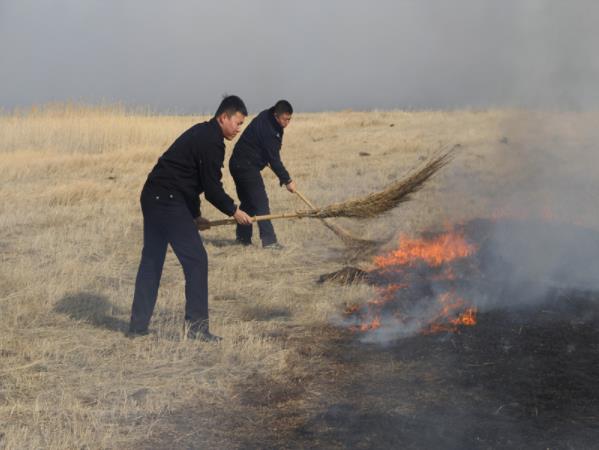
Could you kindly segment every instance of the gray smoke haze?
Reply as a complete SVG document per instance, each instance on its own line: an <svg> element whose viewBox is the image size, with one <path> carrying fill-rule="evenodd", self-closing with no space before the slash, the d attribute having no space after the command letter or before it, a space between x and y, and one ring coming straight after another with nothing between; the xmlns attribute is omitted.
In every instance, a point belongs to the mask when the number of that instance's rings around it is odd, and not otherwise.
<svg viewBox="0 0 599 450"><path fill-rule="evenodd" d="M490 149L491 158L483 164L495 173L492 178L477 179L477 169L473 168L472 176L464 176L450 190L456 210L465 207L464 199L483 198L488 202L485 209L478 212L479 218L456 225L456 230L476 247L475 255L448 264L456 280L439 277L439 271L414 258L412 266L395 268L394 276L383 275L382 287L401 282L405 287L383 297L389 306L371 308L365 320L359 317L342 318L341 323L349 326L370 323L375 316L380 320L380 328L366 332L362 341L385 344L423 332L432 324L445 322L438 319L445 304L438 300L449 294L450 303L463 298L464 304L454 309L456 316L472 305L482 314L497 310L517 314L527 308L540 309L553 301L565 306L570 298L584 298L599 302L599 211L596 206L599 195L599 132L596 125L596 113L522 111L507 115L508 119L497 124L498 140L481 143L482 148ZM458 157L446 170L458 169L463 160ZM581 323L593 317L578 316ZM375 306L381 296L374 294ZM378 275L375 271L371 278L376 282ZM446 177L453 180L457 175L450 174Z"/></svg>
<svg viewBox="0 0 599 450"><path fill-rule="evenodd" d="M477 220L466 225L467 239L480 245L475 255L463 261L451 265L456 276L455 280L439 280L435 269L414 267L397 271L395 279L385 275L389 283L407 283L408 287L398 290L388 299L390 306L382 308L381 312L367 316L367 323L375 316L380 319L380 327L365 334L361 339L365 342L380 343L384 344L422 332L434 323L445 323L439 319L446 304L454 304L460 299L465 300L463 307L456 307L454 318L467 307L474 306L480 314L495 310L516 311L544 304L555 299L561 300L584 293L599 299L599 232L571 224L536 220L502 219L497 221ZM341 320L344 325L361 324L353 318ZM486 235L484 240L477 242L472 237L481 232ZM447 303L440 302L441 297L448 299Z"/></svg>
<svg viewBox="0 0 599 450"><path fill-rule="evenodd" d="M57 1L0 0L0 107L8 109L53 101L121 102L127 105L146 106L161 112L213 112L222 93L235 93L243 97L252 111L260 110L279 98L288 98L299 111L336 110L340 109L437 108L509 106L556 107L572 109L596 108L599 104L599 26L599 4L593 0L535 0L375 1L324 1L282 2L273 0L213 2L139 0L115 1Z"/></svg>

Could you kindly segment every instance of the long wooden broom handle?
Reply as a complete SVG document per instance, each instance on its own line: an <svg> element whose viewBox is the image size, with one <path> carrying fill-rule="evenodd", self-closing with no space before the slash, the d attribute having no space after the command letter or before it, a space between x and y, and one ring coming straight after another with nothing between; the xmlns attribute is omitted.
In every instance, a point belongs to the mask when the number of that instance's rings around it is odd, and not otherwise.
<svg viewBox="0 0 599 450"><path fill-rule="evenodd" d="M295 194L307 205L311 208L313 209L317 209L316 208L302 193L297 190L295 190Z"/></svg>
<svg viewBox="0 0 599 450"><path fill-rule="evenodd" d="M289 218L297 218L301 216L301 214L297 212L291 213L284 213L264 215L251 217L252 223L256 222L276 219ZM236 220L233 217L228 219L223 219L210 222L210 227L226 225L237 224ZM318 209L305 197L299 191L294 192L312 209L315 210Z"/></svg>
<svg viewBox="0 0 599 450"><path fill-rule="evenodd" d="M252 217L252 223L257 222L270 220L277 219L285 219L302 217L302 214L298 212L294 212L292 213L285 213L273 214L257 216ZM236 220L233 217L228 219L223 219L210 222L210 227L226 225L237 224ZM296 190L296 194L313 210L317 210L317 208L305 197L301 193Z"/></svg>
<svg viewBox="0 0 599 450"><path fill-rule="evenodd" d="M285 213L264 215L251 217L252 222L256 222L269 220L289 218L300 218L304 216L299 212L292 212L290 213ZM210 222L210 227L217 226L237 224L237 221L233 218L224 219Z"/></svg>

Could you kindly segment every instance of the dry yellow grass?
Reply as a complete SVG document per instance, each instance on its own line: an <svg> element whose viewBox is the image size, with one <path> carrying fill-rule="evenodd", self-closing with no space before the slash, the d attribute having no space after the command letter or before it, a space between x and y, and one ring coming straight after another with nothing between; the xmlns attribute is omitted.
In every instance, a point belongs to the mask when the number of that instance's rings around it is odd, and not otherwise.
<svg viewBox="0 0 599 450"><path fill-rule="evenodd" d="M277 338L280 328L304 330L334 321L346 304L366 301L371 293L367 287L341 288L314 284L319 274L338 269L343 260L343 244L315 220L281 221L274 223L285 250L274 254L256 246L246 249L225 245L233 236L233 227L221 227L202 233L209 257L211 323L214 331L226 339L219 345L182 340L183 278L179 265L169 249L150 337L133 340L124 337L141 246L142 231L138 197L145 178L158 157L181 132L204 117L160 116L114 108L92 108L59 105L0 117L0 434L0 449L131 448L170 412L193 401L211 405L235 404L234 386L251 377L283 382L305 362L295 346ZM596 202L597 169L579 171L597 139L588 133L598 114L533 112L491 110L442 112L353 112L296 114L285 136L283 159L299 187L315 204L324 205L367 194L404 175L443 144L461 144L456 160L409 202L383 218L363 222L339 221L356 235L373 240L491 213L497 207L525 204L540 210L555 205L553 213L597 229L596 211L577 209L576 215L543 186L530 183L531 167L545 167L538 161L549 161L565 177L573 174L583 187L578 197L582 204ZM273 175L265 172L273 213L303 208L299 200L279 187ZM204 215L215 220L224 217L204 201ZM233 181L225 170L224 186L233 195Z"/></svg>

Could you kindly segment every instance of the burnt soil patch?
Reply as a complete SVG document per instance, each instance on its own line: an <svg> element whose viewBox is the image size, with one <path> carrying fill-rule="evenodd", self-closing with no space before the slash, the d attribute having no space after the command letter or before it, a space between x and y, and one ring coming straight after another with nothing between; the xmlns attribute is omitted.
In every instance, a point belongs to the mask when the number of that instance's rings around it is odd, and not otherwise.
<svg viewBox="0 0 599 450"><path fill-rule="evenodd" d="M495 448L594 448L599 440L599 296L593 292L553 292L544 302L526 308L490 311L479 314L477 326L461 328L457 333L412 336L384 345L361 343L358 335L332 327L282 334L278 337L297 350L298 360L290 366L288 379L284 382L255 377L241 383L231 397L228 407L199 405L172 414L151 440L151 448L171 448L175 437L178 448L309 448L355 448L359 449L404 448L484 449Z"/></svg>

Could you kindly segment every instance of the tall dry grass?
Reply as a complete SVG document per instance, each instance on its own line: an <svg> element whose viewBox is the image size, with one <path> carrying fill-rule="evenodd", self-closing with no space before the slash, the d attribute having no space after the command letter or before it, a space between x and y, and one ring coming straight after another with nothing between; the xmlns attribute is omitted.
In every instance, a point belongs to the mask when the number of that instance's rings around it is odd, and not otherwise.
<svg viewBox="0 0 599 450"><path fill-rule="evenodd" d="M147 173L164 150L183 130L206 117L160 116L113 107L92 108L74 105L56 105L0 116L0 449L131 448L138 439L148 436L168 412L199 401L207 405L235 405L234 386L252 376L283 382L307 363L296 347L277 337L282 328L297 333L334 321L347 303L367 301L371 293L368 287L341 288L314 284L319 274L337 269L344 262L343 244L316 220L282 221L274 225L285 250L277 253L228 245L234 234L233 228L222 227L202 233L209 256L211 327L226 339L219 345L186 341L181 335L184 286L180 266L169 250L150 336L132 341L124 337L141 248L142 231L138 197ZM296 114L285 136L283 158L298 186L315 204L323 205L374 192L418 165L442 143L461 143L457 159L409 203L382 218L364 222L340 221L356 235L378 239L489 213L508 191L505 180L526 184L528 174L510 155L521 152L533 161L539 156L563 159L562 149L586 151L594 142L577 132L581 123L594 124L596 114L489 111L420 112L386 111ZM279 186L272 174L265 172L273 212L301 209L303 205ZM576 220L596 227L596 213L581 211ZM204 201L204 215L215 219L223 216ZM527 192L533 201L543 203L543 188ZM233 195L233 183L225 169L224 188ZM542 133L525 123L553 124ZM553 137L551 148L545 148L547 132ZM582 195L594 198L592 189Z"/></svg>

